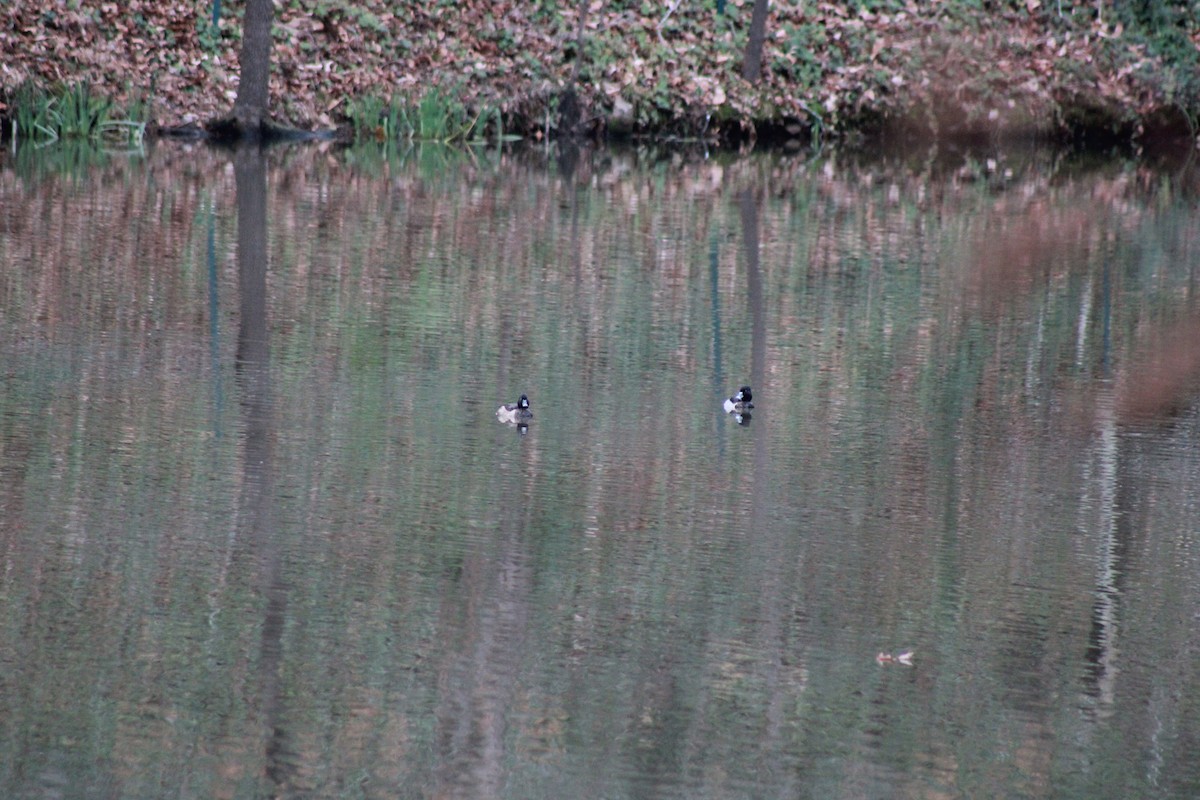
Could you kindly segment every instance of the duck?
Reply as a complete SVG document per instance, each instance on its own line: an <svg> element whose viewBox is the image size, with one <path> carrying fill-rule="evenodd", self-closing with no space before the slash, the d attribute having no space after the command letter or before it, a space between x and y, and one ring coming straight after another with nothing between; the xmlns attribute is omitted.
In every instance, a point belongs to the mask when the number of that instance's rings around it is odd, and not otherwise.
<svg viewBox="0 0 1200 800"><path fill-rule="evenodd" d="M526 395L522 394L516 403L509 403L501 405L496 412L496 416L500 421L508 423L517 423L529 420L533 417L530 407L529 401Z"/></svg>
<svg viewBox="0 0 1200 800"><path fill-rule="evenodd" d="M753 408L751 386L742 386L737 393L725 400L723 405L725 412L733 414L741 414Z"/></svg>
<svg viewBox="0 0 1200 800"><path fill-rule="evenodd" d="M905 650L892 652L880 652L876 657L877 663L882 664L896 663L912 667L914 651L910 649Z"/></svg>

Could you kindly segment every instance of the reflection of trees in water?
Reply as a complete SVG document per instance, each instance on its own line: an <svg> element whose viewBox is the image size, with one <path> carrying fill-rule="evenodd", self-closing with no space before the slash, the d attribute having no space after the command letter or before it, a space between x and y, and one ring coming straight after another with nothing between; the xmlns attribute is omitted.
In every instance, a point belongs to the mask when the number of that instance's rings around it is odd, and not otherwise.
<svg viewBox="0 0 1200 800"><path fill-rule="evenodd" d="M458 794L493 790L512 751L517 641L580 664L574 688L546 703L571 733L615 719L645 736L614 759L645 745L666 784L674 767L709 755L715 729L745 723L747 708L764 711L760 740L733 742L710 763L736 766L751 748L786 767L795 753L777 732L802 712L811 636L844 648L839 622L869 619L896 630L938 603L937 644L953 655L976 643L970 626L1001 620L1005 654L966 652L984 694L1004 680L1023 715L1057 701L1059 664L1087 658L1094 671L1072 687L1090 700L1134 712L1117 715L1135 742L1156 726L1187 735L1188 724L1170 698L1189 696L1194 634L1186 629L1195 594L1178 576L1189 557L1144 532L1161 530L1165 504L1187 495L1190 379L1188 256L1195 220L1154 205L1124 177L1054 183L1020 174L999 191L978 180L798 163L680 164L648 181L618 155L606 164L583 153L566 203L554 176L509 158L486 166L428 172L395 163L358 171L327 155L318 170L283 160L267 177L260 164L236 163L241 314L236 356L242 406L237 557L242 585L262 599L251 700L264 737L258 750L276 787L298 786L291 732L348 731L361 752L386 751L399 774L433 749L445 761L431 780ZM583 398L606 399L614 373L651 385L640 413L587 420L586 434L617 446L563 472L565 518L640 542L658 571L597 549L578 576L580 648L539 637L542 608L528 606L538 542L530 539L528 500L517 490L495 507L495 539L462 561L460 583L442 587L463 613L457 641L410 644L441 621L411 594L393 619L397 640L437 657L438 670L418 670L412 651L380 645L366 666L339 652L328 682L384 685L352 721L329 686L309 727L282 686L289 602L274 499L279 460L311 455L278 437L278 401L302 381L320 380L352 407L340 382L364 361L425 370L447 357L445 330L461 331L469 350L519 340L521 359L552 352ZM76 184L66 215L39 184L32 202L2 204L17 229L7 243L13 266L1 279L14 299L4 321L51 339L75 332L79 319L144 348L121 382L103 383L104 362L78 382L78 394L107 395L135 410L139 393L187 398L207 354L160 347L142 333L155 326L203 339L209 286L176 268L201 239L202 202L233 200L223 172L166 161L158 166L173 195L104 172L103 192ZM663 344L674 331L718 329L708 302L725 317L726 394L747 367L762 409L750 433L748 471L734 476L710 465L685 412L709 343L700 335ZM374 487L394 486L423 440L405 427L402 442L374 452L337 454L338 468ZM1036 520L1058 519L1045 493L1112 523L1080 526L1103 537L1048 553ZM267 227L289 254L270 275L279 282L277 344L306 366L270 372L265 286ZM1104 469L1065 490L1054 471L1091 441L1093 419L1111 435L1090 458ZM357 543L330 554L330 574L362 568L382 597L404 569L396 560L354 566ZM601 684L595 693L628 691L588 707L590 669L624 646L635 674ZM1148 401L1154 437L1141 437L1121 411L1102 418L1101 379L1130 407ZM74 272L61 249L84 231L96 254L90 269ZM1138 652L1156 654L1153 688L1129 684L1129 662ZM822 539L813 520L834 493L861 505L822 512L844 539ZM962 701L917 670L917 688L949 704ZM1177 424L1179 452L1151 453L1145 438L1168 438ZM382 490L378 509L411 511L417 503ZM187 428L187 403L158 402L176 426ZM411 543L431 564L450 559L439 543ZM362 766L348 750L316 754L326 764ZM1154 601L1120 599L1132 574ZM436 485L429 508L452 508L453 492ZM1011 586L1049 564L1036 592ZM728 185L774 186L730 200ZM45 452L43 444L23 441L8 456ZM214 240L228 241L231 216L218 217ZM294 503L356 503L355 493ZM748 531L721 530L729 518L752 520ZM658 591L689 568L691 585ZM415 468L462 477L438 461ZM1027 729L1031 743L1064 727ZM390 739L377 746L370 730L375 719ZM1090 640L1070 636L1091 616ZM714 514L716 506L742 501L735 514ZM1104 298L1104 259L1116 260ZM181 541L205 536L192 520ZM323 564L303 568L329 585ZM135 417L110 426L137 434ZM751 600L719 595L754 587ZM510 358L499 383L519 372ZM134 240L145 258L124 258ZM312 485L332 479L321 464Z"/></svg>
<svg viewBox="0 0 1200 800"><path fill-rule="evenodd" d="M751 355L750 380L755 392L758 420L753 443L753 465L749 479L751 511L744 541L752 553L752 563L764 565L758 576L759 607L754 616L756 623L749 637L762 653L773 652L783 640L792 603L789 597L790 582L787 575L797 568L779 557L788 550L784 539L795 534L789 527L771 524L771 496L772 474L769 456L770 433L783 429L772 417L772 406L781 411L785 407L767 386L768 364L768 323L760 255L759 187L743 189L738 198L746 268L746 298L750 322ZM763 761L775 772L786 774L787 705L793 696L780 659L770 658L755 666L761 677L766 703L760 744ZM796 659L802 663L805 656L797 654Z"/></svg>
<svg viewBox="0 0 1200 800"><path fill-rule="evenodd" d="M255 575L254 586L266 600L261 625L257 679L257 716L266 738L264 744L265 773L273 795L289 794L298 759L290 741L285 703L283 634L288 611L288 588L285 582L277 521L274 417L267 304L268 240L267 166L265 152L257 146L242 146L233 154L237 188L239 317L236 360L238 384L241 393L242 479L238 511L241 546L237 556L247 562L242 567Z"/></svg>
<svg viewBox="0 0 1200 800"><path fill-rule="evenodd" d="M528 454L537 444L530 439L514 443L521 455L516 457L506 448L496 454L496 473L502 486L492 513L496 528L485 546L466 556L456 586L447 588L447 602L462 606L462 617L442 632L447 638L444 662L440 665L437 708L435 796L449 798L504 797L514 755L509 748L520 718L519 677L528 658L527 645L533 575L529 552L536 500L534 489L535 473L528 465Z"/></svg>

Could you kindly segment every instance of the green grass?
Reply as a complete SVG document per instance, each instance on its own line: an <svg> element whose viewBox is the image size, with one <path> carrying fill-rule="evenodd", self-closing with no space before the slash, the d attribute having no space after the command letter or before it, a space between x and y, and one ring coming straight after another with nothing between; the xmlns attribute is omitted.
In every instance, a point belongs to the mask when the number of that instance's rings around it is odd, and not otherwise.
<svg viewBox="0 0 1200 800"><path fill-rule="evenodd" d="M142 102L135 103L125 117L114 119L112 101L93 92L89 84L82 82L53 91L45 90L29 82L18 88L12 97L11 132L14 139L44 144L62 139L90 140L112 145L139 146L144 138L146 112Z"/></svg>
<svg viewBox="0 0 1200 800"><path fill-rule="evenodd" d="M354 131L356 140L363 141L373 139L384 142L401 140L447 144L512 140L504 135L503 116L498 108L485 106L473 111L456 95L436 88L428 91L416 101L395 98L387 99L377 96L367 96L350 100L347 105L346 116Z"/></svg>

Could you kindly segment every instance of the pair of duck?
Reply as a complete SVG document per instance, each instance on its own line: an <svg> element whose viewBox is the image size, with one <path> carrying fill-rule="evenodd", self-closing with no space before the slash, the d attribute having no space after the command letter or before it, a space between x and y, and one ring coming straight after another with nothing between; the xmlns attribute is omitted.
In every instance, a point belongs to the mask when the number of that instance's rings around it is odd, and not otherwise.
<svg viewBox="0 0 1200 800"><path fill-rule="evenodd" d="M522 394L516 403L503 404L496 411L497 418L502 422L515 423L527 421L533 417L527 395ZM752 402L752 392L750 386L742 386L738 392L724 401L723 407L726 412L731 414L742 415L754 407Z"/></svg>

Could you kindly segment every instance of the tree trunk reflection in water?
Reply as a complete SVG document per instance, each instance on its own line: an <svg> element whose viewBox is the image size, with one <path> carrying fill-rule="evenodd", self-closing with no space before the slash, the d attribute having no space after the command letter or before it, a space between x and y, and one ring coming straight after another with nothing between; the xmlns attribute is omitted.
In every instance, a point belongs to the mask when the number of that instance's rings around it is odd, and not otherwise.
<svg viewBox="0 0 1200 800"><path fill-rule="evenodd" d="M750 520L746 543L756 565L761 565L760 606L757 615L756 643L762 653L785 651L783 596L784 570L790 572L798 566L787 562L786 555L790 550L780 538L790 536L784 526L772 524L769 512L771 477L768 453L769 431L782 429L770 414L771 399L766 386L767 325L760 254L759 209L755 190L746 188L740 195L739 202L746 261L748 311L751 319L751 351L750 382L766 409L754 433ZM784 685L783 665L776 659L761 665L768 703L760 750L764 767L777 774L788 774L783 763L771 763L785 752L786 717L785 699L792 696Z"/></svg>
<svg viewBox="0 0 1200 800"><path fill-rule="evenodd" d="M739 200L743 237L746 253L748 305L751 318L751 363L750 378L751 386L760 391L764 389L766 348L766 325L760 264L758 206L753 190L747 189L741 193ZM760 437L756 442L755 459L765 459L765 441Z"/></svg>
<svg viewBox="0 0 1200 800"><path fill-rule="evenodd" d="M460 622L443 626L459 638L457 647L450 647L440 672L437 717L437 762L433 795L440 798L502 797L507 776L506 766L512 762L505 749L510 715L517 706L517 683L530 617L529 600L533 585L528 543L535 493L528 458L535 440L517 438L518 456L505 448L498 452L494 473L502 484L498 491L495 536L465 556L460 578L465 587L446 587L447 594L464 598L466 608ZM563 183L570 195L575 275L579 279L577 211L572 143L561 143ZM496 384L503 397L523 391L525 379L514 366L511 349L503 347L497 367ZM516 324L510 314L500 315L500 341L507 343Z"/></svg>
<svg viewBox="0 0 1200 800"><path fill-rule="evenodd" d="M258 146L249 145L238 148L234 161L237 195L240 310L236 363L243 419L242 491L238 524L244 567L254 571L254 581L266 601L260 639L260 718L267 737L264 746L265 773L275 797L286 795L295 763L283 719L281 679L282 641L287 605L287 588L283 580L282 559L276 540L274 438L267 311L267 190L265 153Z"/></svg>
<svg viewBox="0 0 1200 800"><path fill-rule="evenodd" d="M443 798L503 797L507 765L512 761L504 749L510 714L517 705L517 678L524 652L530 613L529 599L533 586L527 540L535 494L527 464L511 464L509 452L500 453L495 475L510 476L521 485L505 482L498 495L496 537L465 557L461 576L466 613L456 628L459 646L451 649L439 678L437 787L432 795ZM528 439L517 439L523 454L534 444ZM458 596L458 587L446 590Z"/></svg>

